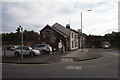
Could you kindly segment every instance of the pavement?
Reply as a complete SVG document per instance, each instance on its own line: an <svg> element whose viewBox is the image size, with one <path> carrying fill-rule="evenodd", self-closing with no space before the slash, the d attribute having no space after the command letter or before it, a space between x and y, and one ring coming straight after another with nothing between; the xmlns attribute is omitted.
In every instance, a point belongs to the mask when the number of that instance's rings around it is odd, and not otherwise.
<svg viewBox="0 0 120 80"><path fill-rule="evenodd" d="M84 49L84 50L79 49L79 50L73 51L68 53L67 55L61 57L64 58L68 59L69 58L69 59L73 59L73 61L86 61L86 60L92 60L92 59L96 59L102 57L103 55L100 49ZM72 61L72 60L71 60ZM63 62L64 62L64 61Z"/></svg>
<svg viewBox="0 0 120 80"><path fill-rule="evenodd" d="M8 63L23 64L44 64L59 63L70 62L79 61L83 61L95 59L102 57L103 55L100 51L99 49L85 49L82 51L81 49L77 49L79 50L69 51L64 53L58 54L52 54L52 53L48 55L43 55L32 57L28 56L24 56L23 59L21 57L17 57L11 56L2 57L2 63Z"/></svg>

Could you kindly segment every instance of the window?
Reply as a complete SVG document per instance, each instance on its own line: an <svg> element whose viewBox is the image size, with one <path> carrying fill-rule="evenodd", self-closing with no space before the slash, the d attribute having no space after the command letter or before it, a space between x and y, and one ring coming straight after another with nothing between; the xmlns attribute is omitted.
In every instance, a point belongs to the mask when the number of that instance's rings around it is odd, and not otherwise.
<svg viewBox="0 0 120 80"><path fill-rule="evenodd" d="M15 49L21 50L21 47L19 47Z"/></svg>
<svg viewBox="0 0 120 80"><path fill-rule="evenodd" d="M39 45L39 47L45 47L45 45Z"/></svg>
<svg viewBox="0 0 120 80"><path fill-rule="evenodd" d="M72 40L72 48L74 48L74 45Z"/></svg>
<svg viewBox="0 0 120 80"><path fill-rule="evenodd" d="M28 47L23 47L23 50L28 50Z"/></svg>
<svg viewBox="0 0 120 80"><path fill-rule="evenodd" d="M55 37L53 34L50 38L50 40L53 44L54 43L56 38Z"/></svg>
<svg viewBox="0 0 120 80"><path fill-rule="evenodd" d="M72 37L73 39L73 35L74 35L72 32Z"/></svg>

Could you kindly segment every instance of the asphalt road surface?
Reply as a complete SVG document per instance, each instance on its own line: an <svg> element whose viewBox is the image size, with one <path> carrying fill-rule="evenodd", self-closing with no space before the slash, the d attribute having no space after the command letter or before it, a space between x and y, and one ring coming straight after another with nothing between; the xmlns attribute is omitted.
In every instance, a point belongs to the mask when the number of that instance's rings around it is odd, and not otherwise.
<svg viewBox="0 0 120 80"><path fill-rule="evenodd" d="M118 52L117 50L105 49L101 49L101 51L104 55L103 57L96 59L84 61L75 62L63 63L44 64L13 64L3 63L2 66L2 77L5 78L118 78ZM95 52L98 53L98 51Z"/></svg>

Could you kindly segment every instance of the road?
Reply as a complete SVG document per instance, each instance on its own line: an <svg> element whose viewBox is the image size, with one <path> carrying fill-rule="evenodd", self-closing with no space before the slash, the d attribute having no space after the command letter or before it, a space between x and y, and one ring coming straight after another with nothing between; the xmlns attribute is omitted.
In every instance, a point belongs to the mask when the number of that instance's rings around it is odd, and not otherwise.
<svg viewBox="0 0 120 80"><path fill-rule="evenodd" d="M105 49L101 49L101 51L104 55L103 57L96 59L84 61L75 62L63 63L44 64L11 64L3 63L2 67L3 73L2 77L5 78L118 78L118 52L117 50Z"/></svg>

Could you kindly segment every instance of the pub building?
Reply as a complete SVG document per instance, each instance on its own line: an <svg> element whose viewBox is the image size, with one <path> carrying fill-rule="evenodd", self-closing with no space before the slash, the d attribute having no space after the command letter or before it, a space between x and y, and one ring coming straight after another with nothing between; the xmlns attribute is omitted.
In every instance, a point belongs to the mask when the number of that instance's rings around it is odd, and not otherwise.
<svg viewBox="0 0 120 80"><path fill-rule="evenodd" d="M47 24L44 28L40 30L40 39L39 43L44 44L48 44L54 49L58 50L59 48L63 48L63 51L74 50L79 48L80 44L81 44L79 40L81 38L77 36L79 36L79 32L70 28L70 24L67 24L66 27L65 27L58 23L56 23L52 26L51 26Z"/></svg>

